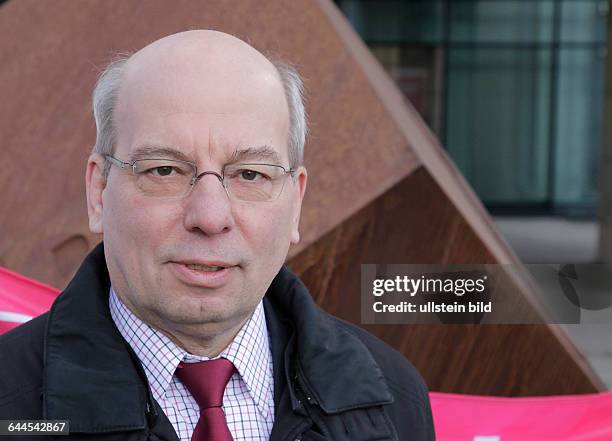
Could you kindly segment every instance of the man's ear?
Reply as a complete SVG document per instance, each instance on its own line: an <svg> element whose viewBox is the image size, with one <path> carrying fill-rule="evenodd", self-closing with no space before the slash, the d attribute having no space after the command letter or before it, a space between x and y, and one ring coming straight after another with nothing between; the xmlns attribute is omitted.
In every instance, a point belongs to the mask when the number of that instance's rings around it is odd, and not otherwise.
<svg viewBox="0 0 612 441"><path fill-rule="evenodd" d="M300 241L299 224L301 212L301 208L307 184L307 170L303 167L299 167L294 178L294 184L297 188L295 189L296 193L294 203L294 217L292 220L292 224L291 243L296 244Z"/></svg>
<svg viewBox="0 0 612 441"><path fill-rule="evenodd" d="M106 179L103 173L105 162L104 158L100 154L92 153L88 160L86 170L86 187L87 205L89 221L89 228L92 233L103 234L103 229L102 217L103 211L103 192L106 186Z"/></svg>

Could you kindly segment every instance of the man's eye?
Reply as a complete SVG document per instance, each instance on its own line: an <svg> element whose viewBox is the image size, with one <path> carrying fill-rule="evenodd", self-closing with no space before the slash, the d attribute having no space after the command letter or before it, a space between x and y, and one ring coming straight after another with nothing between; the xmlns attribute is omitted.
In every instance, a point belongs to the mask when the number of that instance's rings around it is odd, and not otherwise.
<svg viewBox="0 0 612 441"><path fill-rule="evenodd" d="M160 166L158 167L152 168L147 171L148 173L159 176L167 176L171 175L174 170L175 172L175 168L171 166Z"/></svg>
<svg viewBox="0 0 612 441"><path fill-rule="evenodd" d="M248 170L244 169L246 170L241 170L239 173L240 178L241 178L248 181L253 181L259 178L260 178L264 176L262 174L252 170Z"/></svg>

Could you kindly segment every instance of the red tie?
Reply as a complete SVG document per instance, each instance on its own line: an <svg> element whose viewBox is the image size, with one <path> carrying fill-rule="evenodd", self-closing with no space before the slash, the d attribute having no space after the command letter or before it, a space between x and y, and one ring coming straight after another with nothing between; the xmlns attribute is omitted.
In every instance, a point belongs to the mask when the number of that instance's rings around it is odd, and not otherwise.
<svg viewBox="0 0 612 441"><path fill-rule="evenodd" d="M234 365L228 359L220 358L214 360L192 363L180 363L176 371L176 375L179 379L190 392L200 407L200 418L196 426L191 439L193 441L234 441L226 422L225 415L221 407L225 388L235 369Z"/></svg>

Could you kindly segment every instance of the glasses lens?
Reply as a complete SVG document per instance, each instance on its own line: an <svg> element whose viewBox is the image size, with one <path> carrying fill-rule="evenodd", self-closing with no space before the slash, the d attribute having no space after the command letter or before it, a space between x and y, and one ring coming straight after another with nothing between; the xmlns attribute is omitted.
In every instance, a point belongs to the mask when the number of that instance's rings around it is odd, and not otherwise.
<svg viewBox="0 0 612 441"><path fill-rule="evenodd" d="M147 159L135 161L134 173L136 178L136 186L145 194L157 197L179 197L184 195L189 191L191 182L196 171L194 165L186 162L162 159Z"/></svg>
<svg viewBox="0 0 612 441"><path fill-rule="evenodd" d="M268 201L276 199L281 192L285 181L285 173L283 168L279 166L262 164L238 164L225 166L224 173L225 184L230 195L240 200L251 201Z"/></svg>

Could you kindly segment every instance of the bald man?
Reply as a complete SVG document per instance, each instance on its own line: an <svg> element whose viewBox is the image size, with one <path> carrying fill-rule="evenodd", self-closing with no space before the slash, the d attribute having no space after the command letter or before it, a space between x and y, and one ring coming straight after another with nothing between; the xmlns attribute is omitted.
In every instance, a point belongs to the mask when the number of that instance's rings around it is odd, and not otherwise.
<svg viewBox="0 0 612 441"><path fill-rule="evenodd" d="M283 266L290 244L299 242L298 223L308 176L303 164L306 123L300 77L288 64L273 62L236 37L213 31L188 31L161 39L128 57L112 62L101 76L92 97L98 137L85 172L90 231L103 234L103 242L93 250L49 312L0 337L0 419L68 420L70 435L76 439L137 440L432 440L434 435L426 386L411 364L398 353L359 328L321 312L300 280Z"/></svg>

